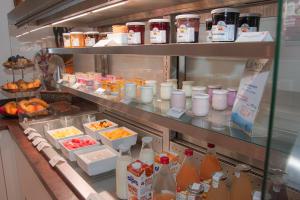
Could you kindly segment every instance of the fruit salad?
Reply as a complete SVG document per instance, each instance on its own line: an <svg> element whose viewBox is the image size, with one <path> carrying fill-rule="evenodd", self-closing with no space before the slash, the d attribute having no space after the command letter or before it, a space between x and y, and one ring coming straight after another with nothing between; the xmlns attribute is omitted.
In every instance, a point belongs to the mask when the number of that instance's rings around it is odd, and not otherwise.
<svg viewBox="0 0 300 200"><path fill-rule="evenodd" d="M72 128L67 128L55 131L51 134L54 139L60 139L68 137L77 135L81 134L81 131L75 128L71 127Z"/></svg>
<svg viewBox="0 0 300 200"><path fill-rule="evenodd" d="M112 126L113 126L112 122L106 121L101 121L99 122L95 122L88 125L88 128L94 131L96 131L111 127Z"/></svg>
<svg viewBox="0 0 300 200"><path fill-rule="evenodd" d="M121 128L118 128L114 130L109 132L103 133L104 136L111 140L115 140L127 137L132 135L132 133L131 133L126 130Z"/></svg>
<svg viewBox="0 0 300 200"><path fill-rule="evenodd" d="M74 138L63 142L63 145L69 150L74 150L78 148L87 147L85 146L95 145L96 143L96 141L92 139L76 138Z"/></svg>

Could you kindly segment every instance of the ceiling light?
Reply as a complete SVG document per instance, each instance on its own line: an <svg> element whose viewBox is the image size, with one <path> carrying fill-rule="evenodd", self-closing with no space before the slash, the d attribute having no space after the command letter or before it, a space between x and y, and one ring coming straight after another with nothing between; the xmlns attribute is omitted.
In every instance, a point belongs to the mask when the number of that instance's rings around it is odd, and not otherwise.
<svg viewBox="0 0 300 200"><path fill-rule="evenodd" d="M46 28L51 26L49 25L47 25L45 26L34 29L28 32L31 32L29 33L33 32Z"/></svg>
<svg viewBox="0 0 300 200"><path fill-rule="evenodd" d="M107 6L97 9L91 12L94 13L95 13L108 9L118 6L124 5L125 4L129 2L127 1L124 1L117 3Z"/></svg>
<svg viewBox="0 0 300 200"><path fill-rule="evenodd" d="M82 14L68 18L57 22L51 24L54 25L61 24L61 23L69 21L75 19L85 16L91 13L84 13Z"/></svg>

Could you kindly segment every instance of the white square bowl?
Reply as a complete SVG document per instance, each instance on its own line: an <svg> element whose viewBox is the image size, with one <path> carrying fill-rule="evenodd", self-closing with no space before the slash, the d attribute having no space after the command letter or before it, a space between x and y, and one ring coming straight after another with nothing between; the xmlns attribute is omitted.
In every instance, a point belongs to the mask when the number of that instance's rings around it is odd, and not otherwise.
<svg viewBox="0 0 300 200"><path fill-rule="evenodd" d="M105 132L114 128L118 127L118 124L115 123L109 120L105 119L97 121L96 121L83 124L84 129L86 133L92 137L97 140L101 140L100 139L99 133L104 132ZM111 122L112 124L112 126L110 127L99 130L94 130L89 128L88 126L91 124L96 123L102 122L104 121Z"/></svg>
<svg viewBox="0 0 300 200"><path fill-rule="evenodd" d="M137 135L139 134L125 127L118 127L120 128L115 128L105 132L99 133L100 139L102 143L107 145L115 149L119 149L119 145L122 144L126 144L130 146L131 146L135 145L137 141ZM132 135L118 139L114 140L112 140L108 138L104 135L104 133L109 132L116 130L117 129L124 129L132 134Z"/></svg>
<svg viewBox="0 0 300 200"><path fill-rule="evenodd" d="M95 140L95 139L88 135L79 135L81 136L71 138L63 139L58 141L60 146L60 148L65 157L69 159L71 161L76 161L76 159L75 152L80 150L85 149L92 148L94 146L100 145L100 143ZM83 139L87 139L94 140L96 143L93 145L86 146L84 147L80 147L76 149L72 150L67 149L63 144L66 140L67 141L74 139L74 138Z"/></svg>
<svg viewBox="0 0 300 200"><path fill-rule="evenodd" d="M74 126L70 126L68 127L57 129L47 131L45 135L48 141L54 146L56 147L54 148L60 149L60 146L58 141L63 139L74 138L72 137L77 137L84 134L84 133L75 127ZM58 139L56 139L51 135L53 134L57 131L60 131L66 129L70 129L68 128L73 128L78 130L81 133L74 135Z"/></svg>
<svg viewBox="0 0 300 200"><path fill-rule="evenodd" d="M77 163L82 169L84 171L90 176L92 176L107 172L115 169L116 167L116 160L118 156L118 152L106 145L97 145L99 146L94 146L90 148L82 149L75 152Z"/></svg>

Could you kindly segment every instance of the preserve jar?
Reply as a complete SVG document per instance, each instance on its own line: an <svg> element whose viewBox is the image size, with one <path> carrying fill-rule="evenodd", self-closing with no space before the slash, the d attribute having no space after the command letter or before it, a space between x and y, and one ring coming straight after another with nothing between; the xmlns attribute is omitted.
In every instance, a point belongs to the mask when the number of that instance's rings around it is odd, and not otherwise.
<svg viewBox="0 0 300 200"><path fill-rule="evenodd" d="M228 91L226 90L220 89L216 89L218 90L213 90L212 103L212 105L213 109L221 111L226 109L227 107L227 97Z"/></svg>
<svg viewBox="0 0 300 200"><path fill-rule="evenodd" d="M199 34L200 20L200 16L195 14L184 14L182 15L178 15L176 16L177 36L177 43L197 43L198 41Z"/></svg>
<svg viewBox="0 0 300 200"><path fill-rule="evenodd" d="M70 33L63 33L64 48L70 48L71 46L71 44Z"/></svg>
<svg viewBox="0 0 300 200"><path fill-rule="evenodd" d="M184 111L182 110L184 110L186 105L186 101L185 92L182 90L173 90L171 96L171 108L175 108L176 109Z"/></svg>
<svg viewBox="0 0 300 200"><path fill-rule="evenodd" d="M210 104L212 102L213 90L217 89L221 89L222 87L219 85L208 85L208 90L209 100Z"/></svg>
<svg viewBox="0 0 300 200"><path fill-rule="evenodd" d="M95 31L89 31L91 32L86 32L84 33L85 41L85 46L87 47L91 47L93 46L98 42L99 38L99 32Z"/></svg>
<svg viewBox="0 0 300 200"><path fill-rule="evenodd" d="M173 89L173 87L172 83L168 82L163 82L165 83L161 83L160 86L161 86L160 89L160 95L161 99L165 100L169 100L171 98L171 94Z"/></svg>
<svg viewBox="0 0 300 200"><path fill-rule="evenodd" d="M80 47L84 47L84 36L83 32L72 32L70 33L71 43L71 47L76 47L74 48Z"/></svg>
<svg viewBox="0 0 300 200"><path fill-rule="evenodd" d="M178 89L177 88L177 79L167 79L167 82L172 84L174 90Z"/></svg>
<svg viewBox="0 0 300 200"><path fill-rule="evenodd" d="M257 32L259 31L260 19L261 15L257 13L243 13L245 14L241 14L239 18L239 25L238 32L239 36L242 32Z"/></svg>
<svg viewBox="0 0 300 200"><path fill-rule="evenodd" d="M192 95L192 86L194 82L195 81L183 81L182 84L182 89L185 93L186 98L187 97L191 97Z"/></svg>
<svg viewBox="0 0 300 200"><path fill-rule="evenodd" d="M232 42L236 40L237 34L237 30L239 18L239 10L234 8L218 8L220 9L215 9L211 11L212 17L212 41L215 42Z"/></svg>
<svg viewBox="0 0 300 200"><path fill-rule="evenodd" d="M192 89L192 96L201 94L205 94L206 92L206 87L204 86L193 86Z"/></svg>
<svg viewBox="0 0 300 200"><path fill-rule="evenodd" d="M162 44L169 43L170 29L170 19L151 19L150 21L149 19L150 31L150 43L153 44Z"/></svg>
<svg viewBox="0 0 300 200"><path fill-rule="evenodd" d="M126 25L128 29L128 44L144 44L145 25L145 23L141 22L127 22Z"/></svg>
<svg viewBox="0 0 300 200"><path fill-rule="evenodd" d="M227 98L227 102L228 106L233 106L234 103L236 98L237 92L237 90L233 88L228 88L227 91L228 91Z"/></svg>
<svg viewBox="0 0 300 200"><path fill-rule="evenodd" d="M141 103L148 103L152 102L153 96L153 87L151 86L140 86L140 92L141 96L140 97Z"/></svg>
<svg viewBox="0 0 300 200"><path fill-rule="evenodd" d="M137 87L135 83L126 83L125 86L125 97L129 99L135 99L136 97L136 93Z"/></svg>
<svg viewBox="0 0 300 200"><path fill-rule="evenodd" d="M195 116L204 116L208 115L209 111L209 95L207 94L197 94L192 97L192 111Z"/></svg>
<svg viewBox="0 0 300 200"><path fill-rule="evenodd" d="M157 81L155 80L146 80L145 83L146 86L151 86L153 90L153 95L156 96L157 90Z"/></svg>

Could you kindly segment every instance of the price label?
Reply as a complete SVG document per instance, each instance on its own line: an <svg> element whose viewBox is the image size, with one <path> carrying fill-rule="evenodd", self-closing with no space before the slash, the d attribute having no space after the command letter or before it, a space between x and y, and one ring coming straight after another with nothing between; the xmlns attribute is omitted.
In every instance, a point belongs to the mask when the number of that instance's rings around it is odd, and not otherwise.
<svg viewBox="0 0 300 200"><path fill-rule="evenodd" d="M74 88L72 89L78 89L80 87L80 83L76 83L70 87Z"/></svg>
<svg viewBox="0 0 300 200"><path fill-rule="evenodd" d="M39 133L35 132L33 132L28 135L28 139L31 140L37 137L42 137Z"/></svg>
<svg viewBox="0 0 300 200"><path fill-rule="evenodd" d="M126 104L130 104L131 103L131 99L123 99L119 102Z"/></svg>
<svg viewBox="0 0 300 200"><path fill-rule="evenodd" d="M45 142L47 141L43 142L44 141L40 142L37 146L37 150L40 151L47 147L52 147L48 144L50 143Z"/></svg>
<svg viewBox="0 0 300 200"><path fill-rule="evenodd" d="M42 142L46 142L46 140L45 139L40 137L36 137L33 141L32 143L35 147L36 146L40 143Z"/></svg>
<svg viewBox="0 0 300 200"><path fill-rule="evenodd" d="M52 167L54 167L58 164L60 163L64 163L65 161L61 156L57 155L56 155L50 159L49 162Z"/></svg>
<svg viewBox="0 0 300 200"><path fill-rule="evenodd" d="M24 131L25 136L26 135L30 133L31 132L37 132L37 130L29 127L28 129L27 127Z"/></svg>
<svg viewBox="0 0 300 200"><path fill-rule="evenodd" d="M99 194L95 193L91 193L87 198L86 200L99 200L103 199Z"/></svg>
<svg viewBox="0 0 300 200"><path fill-rule="evenodd" d="M172 108L168 110L167 115L178 119L185 113L185 110L178 109L174 108Z"/></svg>

